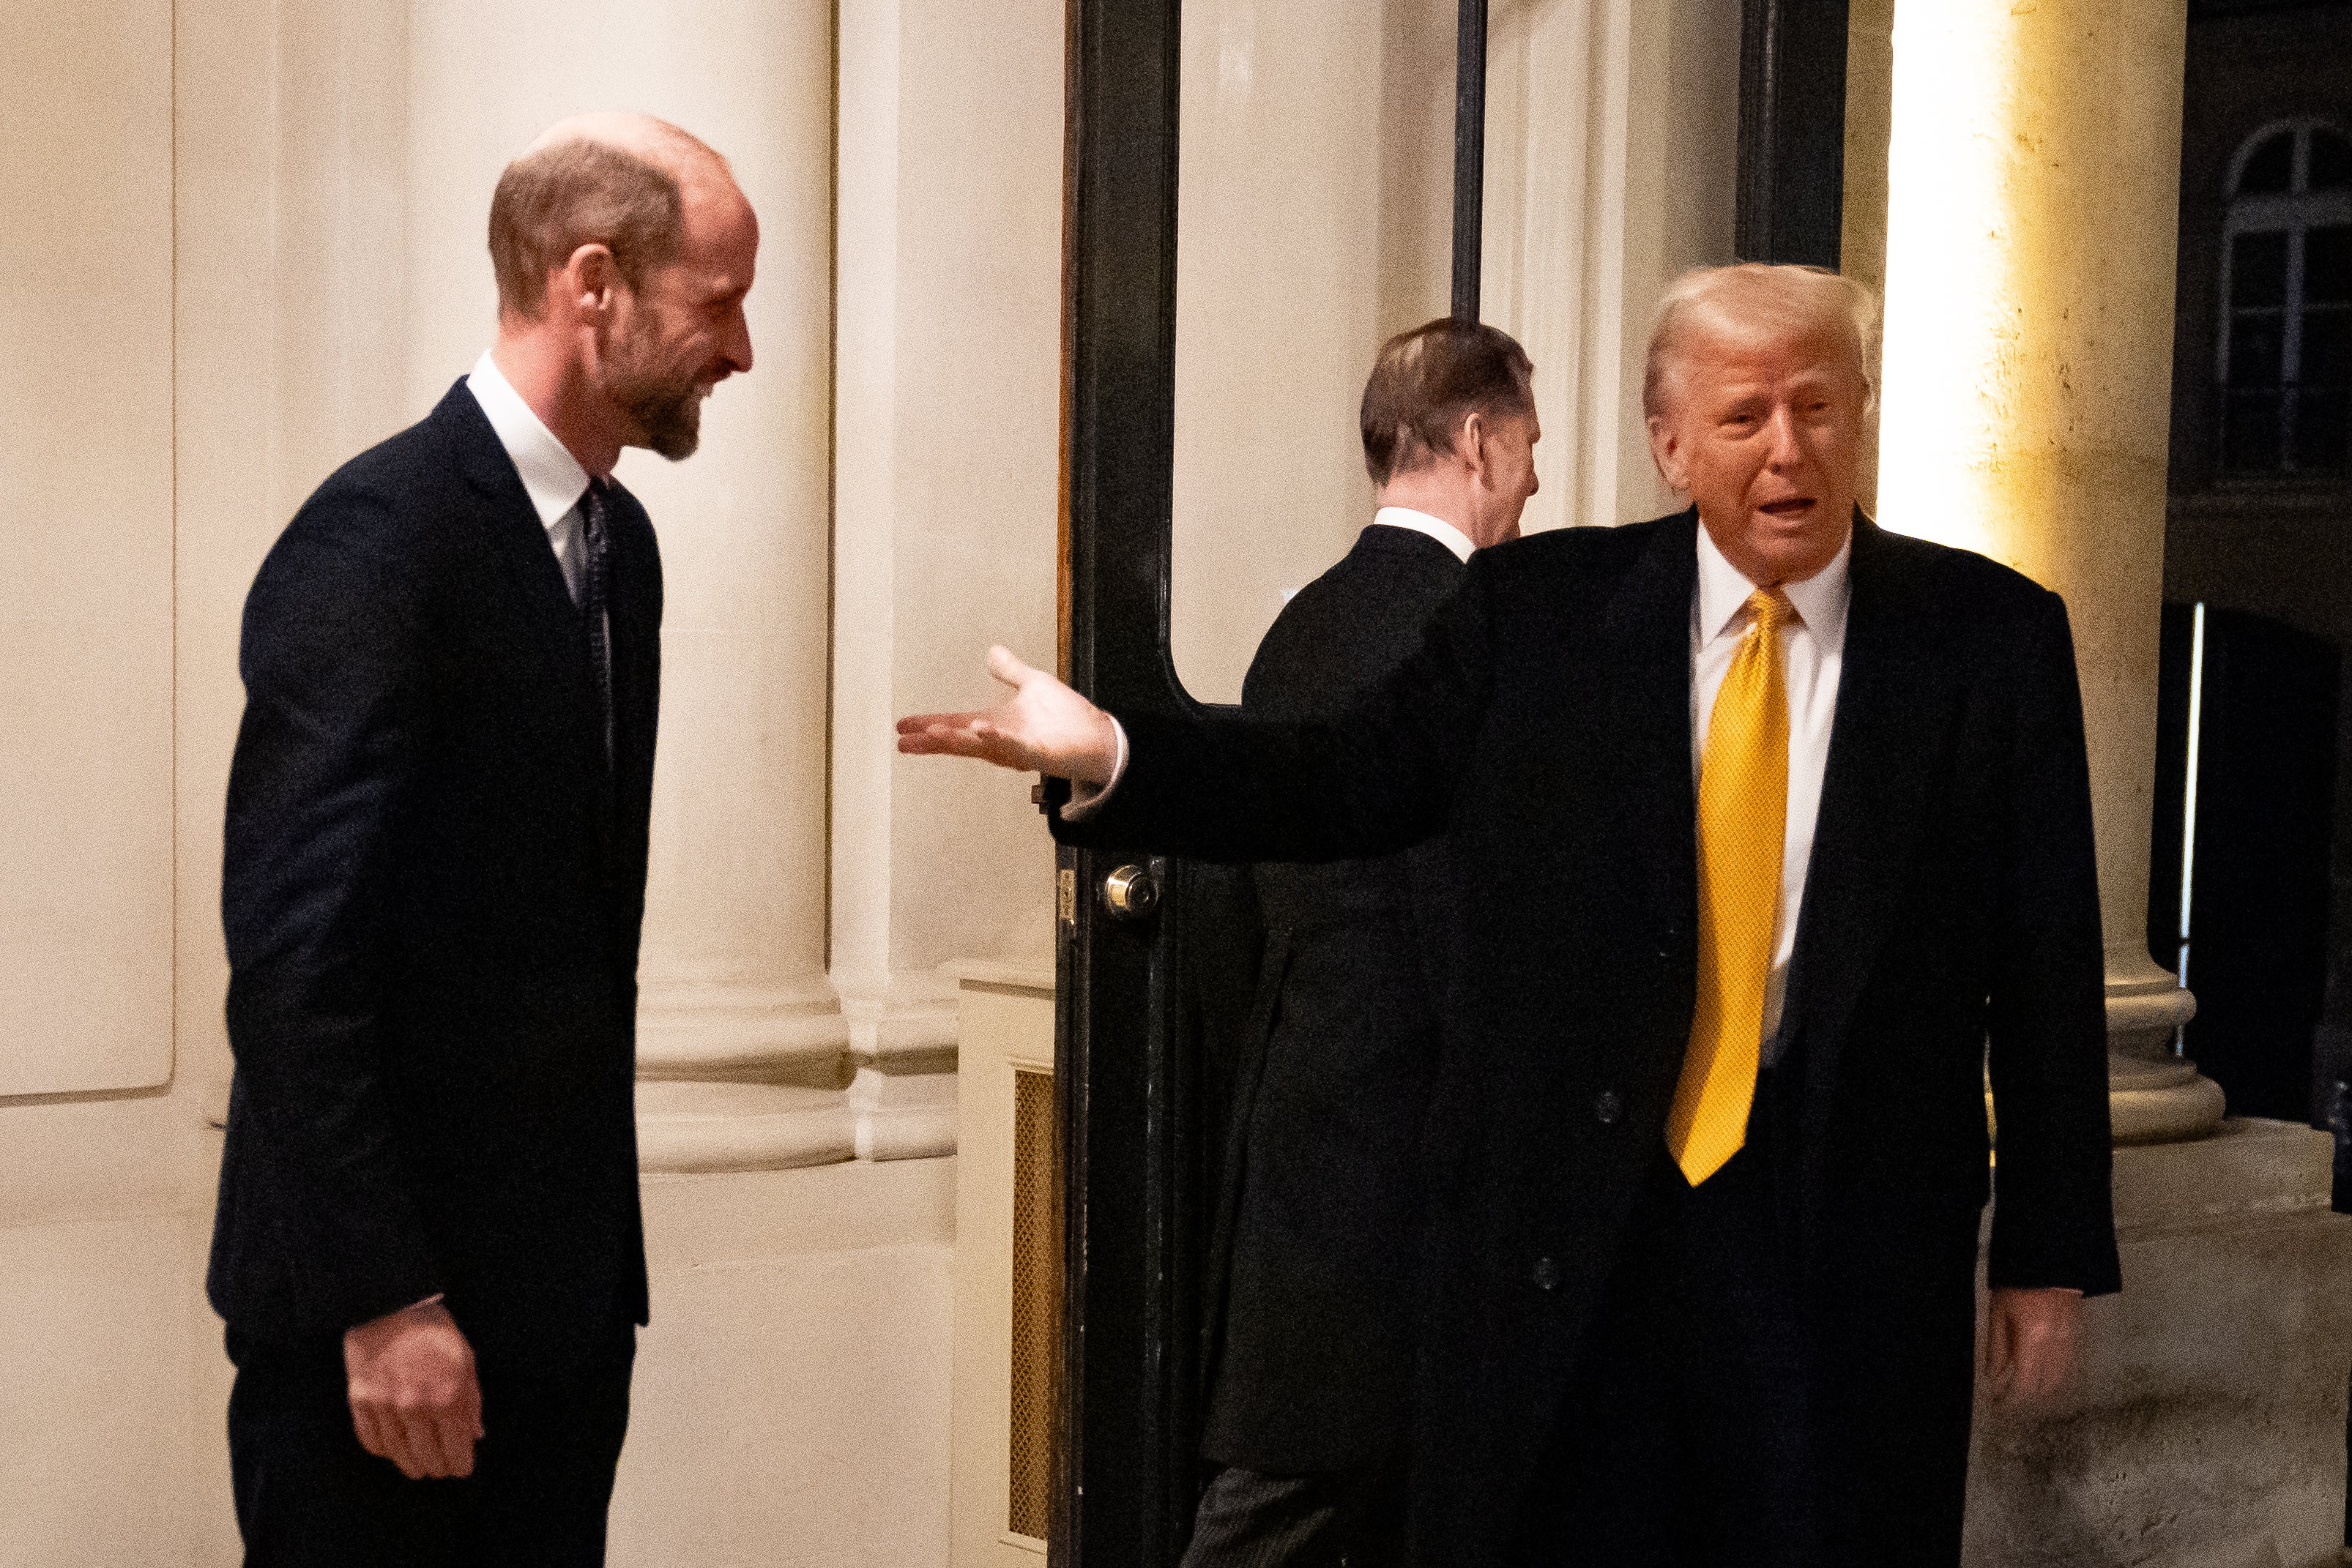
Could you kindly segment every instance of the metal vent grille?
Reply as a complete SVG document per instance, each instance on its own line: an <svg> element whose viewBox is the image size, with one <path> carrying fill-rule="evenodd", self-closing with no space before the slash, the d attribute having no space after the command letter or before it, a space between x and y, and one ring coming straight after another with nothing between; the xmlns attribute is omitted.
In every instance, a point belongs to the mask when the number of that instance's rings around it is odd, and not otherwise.
<svg viewBox="0 0 2352 1568"><path fill-rule="evenodd" d="M1055 1374L1062 1291L1058 1175L1055 1149L1053 1076L1046 1072L1016 1070L1014 1074L1012 1312L1008 1531L1040 1541L1047 1537L1053 1467Z"/></svg>

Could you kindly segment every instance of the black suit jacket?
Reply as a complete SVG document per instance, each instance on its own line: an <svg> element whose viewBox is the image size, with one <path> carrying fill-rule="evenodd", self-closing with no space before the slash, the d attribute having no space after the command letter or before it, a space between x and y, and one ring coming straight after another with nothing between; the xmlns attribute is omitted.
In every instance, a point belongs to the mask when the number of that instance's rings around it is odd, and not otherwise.
<svg viewBox="0 0 2352 1568"><path fill-rule="evenodd" d="M1210 1458L1277 1475L1326 1472L1379 1458L1406 1443L1410 1406L1412 1270L1420 1206L1417 1144L1435 1068L1454 923L1441 846L1432 842L1397 855L1323 864L1264 863L1253 869L1262 941L1257 998L1241 1051L1209 1292L1216 1360L1203 1451ZM1244 712L1268 720L1333 716L1396 668L1418 647L1429 618L1461 581L1465 567L1443 543L1406 528L1376 525L1364 529L1349 554L1292 598L1262 642L1244 685Z"/></svg>
<svg viewBox="0 0 2352 1568"><path fill-rule="evenodd" d="M1093 819L1055 830L1068 839L1208 858L1319 859L1391 852L1445 830L1463 895L1464 967L1430 1124L1432 1229L1414 1458L1416 1540L1431 1562L1495 1558L1619 1249L1627 1209L1655 1165L1695 1001L1696 880L1689 699L1696 517L1690 513L1622 528L1560 530L1481 552L1418 653L1342 722L1298 727L1128 715L1129 772ZM2116 1290L2101 951L2085 750L2070 634L2058 598L1982 557L1885 533L1857 518L1841 690L1798 938L1781 1118L1787 1237L1805 1291L1832 1471L1916 1448L1906 1423L1958 1427L1964 1462L1976 1225L1990 1186L1983 1081L1987 1041L2001 1137L1990 1269L1993 1284Z"/></svg>
<svg viewBox="0 0 2352 1568"><path fill-rule="evenodd" d="M236 1062L207 1288L232 1330L262 1340L331 1333L437 1292L485 1354L557 1355L646 1309L633 1111L635 976L656 716L662 586L656 538L642 507L615 486L609 497L614 750L608 769L583 622L518 474L472 395L460 382L423 422L351 461L303 506L265 560L246 605L240 665L247 695L229 784L222 902L232 971L226 1017Z"/></svg>

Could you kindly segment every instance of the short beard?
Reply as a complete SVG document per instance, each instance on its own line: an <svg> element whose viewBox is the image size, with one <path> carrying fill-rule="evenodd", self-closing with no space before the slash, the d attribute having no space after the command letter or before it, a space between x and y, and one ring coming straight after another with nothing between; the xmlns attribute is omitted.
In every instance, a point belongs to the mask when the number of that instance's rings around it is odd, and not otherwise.
<svg viewBox="0 0 2352 1568"><path fill-rule="evenodd" d="M646 445L662 457L676 463L691 455L698 448L700 397L698 388L689 382L684 389L649 384L625 389L619 404L644 434Z"/></svg>
<svg viewBox="0 0 2352 1568"><path fill-rule="evenodd" d="M615 407L635 425L643 437L642 444L671 462L681 461L697 451L699 436L700 388L691 375L682 381L666 380L636 369L630 352L617 367L611 395Z"/></svg>

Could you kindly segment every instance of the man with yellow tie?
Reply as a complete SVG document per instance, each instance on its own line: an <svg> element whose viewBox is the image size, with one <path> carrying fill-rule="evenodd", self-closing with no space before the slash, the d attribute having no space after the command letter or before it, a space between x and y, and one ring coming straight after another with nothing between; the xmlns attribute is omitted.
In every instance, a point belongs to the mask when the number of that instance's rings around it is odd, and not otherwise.
<svg viewBox="0 0 2352 1568"><path fill-rule="evenodd" d="M1425 1564L1593 1564L1607 1568L1865 1568L1958 1563L1975 1372L1977 1238L1991 1179L1982 1087L1989 1062L2000 1135L1984 1366L1997 1396L2038 1398L2067 1373L2084 1296L2115 1291L2100 936L2082 714L2065 611L2056 596L1983 558L1880 531L1853 505L1868 380L1868 298L1856 285L1811 269L1747 266L1694 272L1668 287L1652 340L1643 399L1655 460L1691 509L1648 524L1555 531L1481 552L1418 654L1348 716L1325 726L1108 715L998 649L992 665L1017 692L995 710L902 720L901 749L978 756L1074 781L1057 835L1212 859L1311 860L1382 852L1445 831L1462 896L1465 968L1429 1120L1431 1204L1412 1472L1413 1560Z"/></svg>

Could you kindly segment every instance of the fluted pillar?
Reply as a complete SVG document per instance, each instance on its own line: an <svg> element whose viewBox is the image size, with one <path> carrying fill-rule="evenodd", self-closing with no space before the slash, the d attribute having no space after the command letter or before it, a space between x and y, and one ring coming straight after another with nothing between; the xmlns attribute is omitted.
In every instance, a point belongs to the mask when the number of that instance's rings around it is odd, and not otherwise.
<svg viewBox="0 0 2352 1568"><path fill-rule="evenodd" d="M417 0L409 11L409 225L412 393L437 392L481 350L495 319L480 225L499 168L551 120L583 109L636 108L677 121L725 153L761 219L758 279L748 306L756 364L706 403L701 452L681 465L632 450L618 474L646 502L660 536L665 564L664 684L641 976L639 1134L649 1169L734 1169L849 1158L853 1142L845 1058L846 1029L825 977L830 297L832 267L832 5L818 0L747 7L713 0L591 10Z"/></svg>
<svg viewBox="0 0 2352 1568"><path fill-rule="evenodd" d="M2194 1001L2146 952L2146 924L2162 566L2185 0L2084 0L2021 7L2006 0L1950 0L1895 10L1880 505L1887 527L1984 551L2063 594L2072 618L2086 713L2106 955L2112 1100L2118 1142L2159 1141L2209 1132L2222 1114L2221 1090L2170 1051Z"/></svg>

